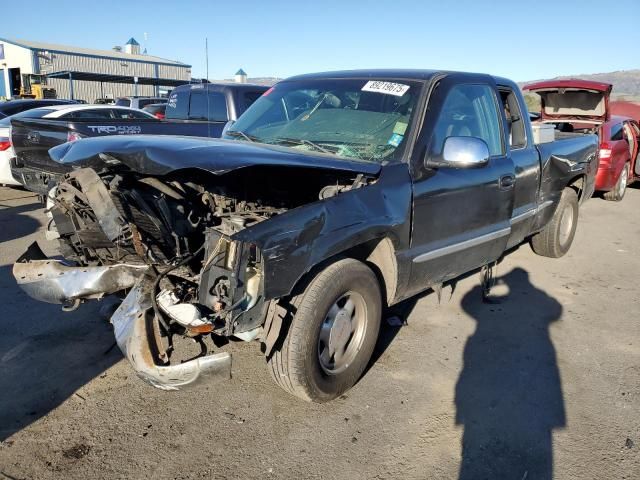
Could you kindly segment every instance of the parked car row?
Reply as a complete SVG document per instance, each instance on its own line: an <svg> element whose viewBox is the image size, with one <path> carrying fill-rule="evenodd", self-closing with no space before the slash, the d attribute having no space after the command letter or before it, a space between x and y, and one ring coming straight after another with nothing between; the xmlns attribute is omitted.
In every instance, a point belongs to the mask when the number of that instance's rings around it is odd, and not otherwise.
<svg viewBox="0 0 640 480"><path fill-rule="evenodd" d="M152 121L156 119L149 113L132 108L107 105L55 104L23 111L0 120L0 141L5 140L0 146L0 184L11 185L22 185L31 190L44 195L48 192L51 180L60 169L56 164L47 160L44 166L38 165L38 159L29 153L26 164L16 158L9 134L12 122L16 122L39 119L57 125L61 123L83 121L93 122ZM40 137L40 132L33 131L28 141L36 148L49 145L49 140L48 136ZM62 138L65 142L77 140L84 137L74 132L65 132Z"/></svg>
<svg viewBox="0 0 640 480"><path fill-rule="evenodd" d="M600 141L591 128L562 133L555 140L537 144L520 88L512 81L488 75L421 70L367 70L296 76L268 89L245 85L200 85L175 88L166 104L165 119L88 121L19 118L12 120L11 140L19 164L45 172L57 168L56 181L49 183L49 234L58 238L63 261L45 257L36 243L12 267L17 283L33 298L75 309L83 302L115 294L123 301L111 318L117 344L140 378L163 390L177 390L213 375L230 375L231 355L220 347L231 339L260 341L270 371L278 386L307 401L326 402L343 394L359 379L370 360L380 326L382 309L480 267L488 271L511 248L528 240L536 254L557 259L570 249L577 228L579 208L595 191ZM573 115L590 107L570 95L559 106ZM553 112L552 96L547 96L540 121ZM137 133L166 133L162 135L128 135L135 126Z"/></svg>
<svg viewBox="0 0 640 480"><path fill-rule="evenodd" d="M143 134L196 136L219 138L226 123L237 119L269 87L246 84L197 84L176 87L168 100L164 116L133 108L104 105L87 105L80 108L68 110L66 114L55 115L51 114L39 115L12 116L11 120L13 128L12 143L28 152L16 157L10 154L0 157L0 170L3 174L0 183L11 184L18 182L31 191L44 195L54 186L57 180L68 168L51 161L48 152L50 148L66 142L96 136Z"/></svg>
<svg viewBox="0 0 640 480"><path fill-rule="evenodd" d="M116 100L114 105L129 107L133 108L142 109L146 106L151 104L166 103L168 98L160 97L131 96L129 97L121 97Z"/></svg>

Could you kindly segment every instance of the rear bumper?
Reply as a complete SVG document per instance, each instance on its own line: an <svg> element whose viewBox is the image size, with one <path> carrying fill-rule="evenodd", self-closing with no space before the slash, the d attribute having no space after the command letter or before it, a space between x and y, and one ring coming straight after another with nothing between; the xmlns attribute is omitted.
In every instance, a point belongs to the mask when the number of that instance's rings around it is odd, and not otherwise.
<svg viewBox="0 0 640 480"><path fill-rule="evenodd" d="M609 191L613 189L617 181L621 171L615 164L603 164L601 163L598 169L596 177L595 186L596 191Z"/></svg>
<svg viewBox="0 0 640 480"><path fill-rule="evenodd" d="M10 171L13 177L28 190L36 193L40 195L46 195L50 189L54 187L62 177L62 173L45 172L45 171L24 166L17 166L15 159L12 159L10 163Z"/></svg>
<svg viewBox="0 0 640 480"><path fill-rule="evenodd" d="M167 390L177 390L202 380L214 377L231 378L231 355L227 352L201 356L182 363L170 365L151 304L154 278L150 273L150 267L143 265L132 265L124 264L108 266L84 267L69 266L55 259L46 259L35 242L14 265L13 274L20 287L32 298L49 303L76 304L81 300L98 298L127 289L131 289L111 319L117 344L139 377L156 388Z"/></svg>

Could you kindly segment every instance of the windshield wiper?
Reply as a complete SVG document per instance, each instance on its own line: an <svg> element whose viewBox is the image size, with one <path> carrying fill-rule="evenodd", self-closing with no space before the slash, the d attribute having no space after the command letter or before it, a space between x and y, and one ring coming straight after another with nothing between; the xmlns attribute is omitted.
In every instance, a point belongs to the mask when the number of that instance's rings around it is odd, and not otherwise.
<svg viewBox="0 0 640 480"><path fill-rule="evenodd" d="M224 133L227 135L232 136L244 137L243 138L251 142L255 142L259 139L257 137L250 135L247 134L239 130L230 130Z"/></svg>
<svg viewBox="0 0 640 480"><path fill-rule="evenodd" d="M276 138L273 142L290 143L300 145L306 145L324 153L333 154L336 153L316 143L306 139L284 138Z"/></svg>

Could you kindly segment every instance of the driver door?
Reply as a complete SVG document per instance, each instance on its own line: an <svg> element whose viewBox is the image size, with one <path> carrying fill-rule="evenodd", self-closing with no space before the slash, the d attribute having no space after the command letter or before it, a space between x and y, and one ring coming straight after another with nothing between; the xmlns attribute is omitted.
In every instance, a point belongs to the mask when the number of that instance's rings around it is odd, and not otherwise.
<svg viewBox="0 0 640 480"><path fill-rule="evenodd" d="M515 169L505 144L504 113L500 107L495 84L492 78L484 75L475 77L452 74L440 81L431 95L422 134L424 155L413 168L413 225L410 251L412 257L409 290L415 293L427 287L453 278L498 259L505 250L510 233L510 220L513 208L515 179ZM449 137L473 137L481 139L487 144L490 155L485 165L459 169L443 161L444 142Z"/></svg>

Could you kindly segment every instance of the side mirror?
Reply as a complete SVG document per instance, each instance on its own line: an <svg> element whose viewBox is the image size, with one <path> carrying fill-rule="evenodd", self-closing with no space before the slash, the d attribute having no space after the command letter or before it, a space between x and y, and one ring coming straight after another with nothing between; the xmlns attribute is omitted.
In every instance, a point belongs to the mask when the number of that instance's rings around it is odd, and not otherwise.
<svg viewBox="0 0 640 480"><path fill-rule="evenodd" d="M439 158L433 158L427 157L424 165L428 168L476 168L485 166L488 162L490 155L489 149L485 141L478 137L447 137L445 141L441 157Z"/></svg>
<svg viewBox="0 0 640 480"><path fill-rule="evenodd" d="M222 130L221 136L224 136L227 130L233 126L235 122L234 120L228 120Z"/></svg>

